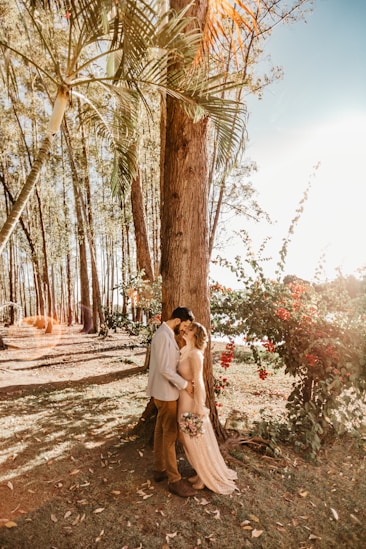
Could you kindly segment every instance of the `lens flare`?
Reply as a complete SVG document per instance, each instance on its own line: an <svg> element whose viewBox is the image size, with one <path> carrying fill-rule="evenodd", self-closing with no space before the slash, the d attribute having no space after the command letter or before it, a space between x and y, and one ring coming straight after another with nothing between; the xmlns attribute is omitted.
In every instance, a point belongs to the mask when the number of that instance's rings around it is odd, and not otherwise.
<svg viewBox="0 0 366 549"><path fill-rule="evenodd" d="M63 333L63 327L55 319L48 317L25 317L19 325L10 326L6 339L6 343L11 354L12 359L20 361L30 361L38 359L48 355L53 348L57 346ZM45 329L52 325L52 329L51 333L45 333Z"/></svg>

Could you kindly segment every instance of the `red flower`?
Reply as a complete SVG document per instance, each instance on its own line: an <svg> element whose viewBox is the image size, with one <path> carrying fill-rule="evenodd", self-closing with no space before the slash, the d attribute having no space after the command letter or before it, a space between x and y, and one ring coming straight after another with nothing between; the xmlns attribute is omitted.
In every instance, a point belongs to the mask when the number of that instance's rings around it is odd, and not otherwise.
<svg viewBox="0 0 366 549"><path fill-rule="evenodd" d="M267 341L263 343L262 342L263 347L267 350L266 351L271 353L275 352L275 346L271 341Z"/></svg>
<svg viewBox="0 0 366 549"><path fill-rule="evenodd" d="M220 364L225 370L230 366L234 356L235 343L231 340L226 346L224 351L222 352L220 360Z"/></svg>
<svg viewBox="0 0 366 549"><path fill-rule="evenodd" d="M326 352L328 353L330 357L334 359L338 359L338 354L334 348L333 345L329 344L326 348Z"/></svg>
<svg viewBox="0 0 366 549"><path fill-rule="evenodd" d="M304 315L303 314L302 319L304 322L308 322L310 325L312 322L312 317L308 315Z"/></svg>
<svg viewBox="0 0 366 549"><path fill-rule="evenodd" d="M258 371L259 377L261 380L265 380L269 374L268 375L268 371L267 371L263 368L259 368Z"/></svg>
<svg viewBox="0 0 366 549"><path fill-rule="evenodd" d="M281 308L278 308L275 314L276 314L276 316L282 320L286 321L290 319L291 317L291 315L289 311L283 307L279 307Z"/></svg>
<svg viewBox="0 0 366 549"><path fill-rule="evenodd" d="M65 17L68 21L69 20L71 16L71 12L69 10L67 13L66 11Z"/></svg>
<svg viewBox="0 0 366 549"><path fill-rule="evenodd" d="M314 366L317 361L318 360L316 356L312 354L306 354L305 357L308 362L308 363L310 366Z"/></svg>

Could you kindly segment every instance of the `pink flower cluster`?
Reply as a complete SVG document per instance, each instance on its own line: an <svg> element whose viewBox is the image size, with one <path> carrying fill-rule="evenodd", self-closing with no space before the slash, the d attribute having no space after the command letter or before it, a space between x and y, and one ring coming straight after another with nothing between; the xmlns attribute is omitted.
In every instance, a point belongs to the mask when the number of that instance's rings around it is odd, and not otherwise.
<svg viewBox="0 0 366 549"><path fill-rule="evenodd" d="M195 437L200 435L204 433L203 426L203 419L199 415L192 412L185 412L181 414L181 419L179 422L179 427L182 432L189 435L191 437Z"/></svg>

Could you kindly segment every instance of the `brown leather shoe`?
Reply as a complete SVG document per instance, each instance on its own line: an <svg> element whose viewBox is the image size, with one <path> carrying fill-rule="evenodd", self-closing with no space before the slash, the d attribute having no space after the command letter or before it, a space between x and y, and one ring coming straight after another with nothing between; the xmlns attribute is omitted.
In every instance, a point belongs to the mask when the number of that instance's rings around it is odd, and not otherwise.
<svg viewBox="0 0 366 549"><path fill-rule="evenodd" d="M160 482L168 478L167 472L165 471L158 471L154 470L153 473L153 477L155 482Z"/></svg>
<svg viewBox="0 0 366 549"><path fill-rule="evenodd" d="M181 479L181 480L171 483L168 484L168 488L170 492L181 497L188 497L196 495L196 490L189 484L185 481Z"/></svg>

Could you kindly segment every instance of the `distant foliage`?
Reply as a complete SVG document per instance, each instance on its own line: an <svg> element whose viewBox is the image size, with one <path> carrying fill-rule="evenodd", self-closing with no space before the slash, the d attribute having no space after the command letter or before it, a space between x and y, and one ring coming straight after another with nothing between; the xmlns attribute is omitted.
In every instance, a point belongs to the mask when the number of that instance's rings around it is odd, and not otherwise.
<svg viewBox="0 0 366 549"><path fill-rule="evenodd" d="M125 330L129 335L138 337L142 345L149 345L153 334L157 328L161 323L161 281L159 277L153 282L143 280L143 271L137 275L130 278L125 284L121 284L118 288L123 296L125 307L124 311L118 308L111 309L107 307L104 309L105 323L107 327L115 332L119 329Z"/></svg>

